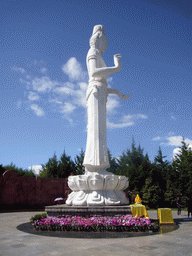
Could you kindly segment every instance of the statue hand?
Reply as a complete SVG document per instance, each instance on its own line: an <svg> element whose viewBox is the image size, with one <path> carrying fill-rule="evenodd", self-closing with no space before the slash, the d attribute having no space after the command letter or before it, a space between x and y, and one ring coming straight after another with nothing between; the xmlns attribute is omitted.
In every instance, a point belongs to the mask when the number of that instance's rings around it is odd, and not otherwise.
<svg viewBox="0 0 192 256"><path fill-rule="evenodd" d="M119 96L119 98L123 99L124 100L128 99L130 97L130 93L129 95L125 95L121 94L119 90L108 88L107 89L108 94L115 94Z"/></svg>
<svg viewBox="0 0 192 256"><path fill-rule="evenodd" d="M114 63L115 67L119 70L117 71L121 70L121 66L122 66L120 58L121 58L121 54L115 54L114 57Z"/></svg>
<svg viewBox="0 0 192 256"><path fill-rule="evenodd" d="M126 100L130 97L130 93L129 95L121 95L121 97L120 98L124 100Z"/></svg>

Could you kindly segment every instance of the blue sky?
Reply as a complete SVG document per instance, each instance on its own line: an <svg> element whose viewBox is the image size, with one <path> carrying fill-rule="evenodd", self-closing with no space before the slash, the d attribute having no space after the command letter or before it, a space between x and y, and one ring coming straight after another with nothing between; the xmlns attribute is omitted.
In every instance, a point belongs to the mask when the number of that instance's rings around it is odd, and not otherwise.
<svg viewBox="0 0 192 256"><path fill-rule="evenodd" d="M0 68L1 72L0 85L0 164L7 165L13 162L16 166L24 168L32 168L38 172L41 164L45 164L55 151L59 159L64 150L73 158L79 154L81 148L85 151L86 141L86 107L85 94L88 80L86 64L86 55L89 49L89 40L94 25L103 24L108 40L108 48L103 57L108 67L113 65L113 55L120 52L122 56L122 70L108 78L109 87L120 90L124 94L132 94L127 101L120 100L116 95L111 95L108 100L107 111L107 122L108 126L107 145L114 157L119 157L123 151L130 148L133 136L137 144L144 148L144 153L148 152L149 158L153 161L160 145L167 160L171 161L173 155L181 144L182 136L190 146L192 146L191 97L191 24L192 2L185 0L134 0L124 1L120 0L100 1L73 0L69 1L59 0L41 0L16 1L2 0L0 14L0 47L1 57Z"/></svg>

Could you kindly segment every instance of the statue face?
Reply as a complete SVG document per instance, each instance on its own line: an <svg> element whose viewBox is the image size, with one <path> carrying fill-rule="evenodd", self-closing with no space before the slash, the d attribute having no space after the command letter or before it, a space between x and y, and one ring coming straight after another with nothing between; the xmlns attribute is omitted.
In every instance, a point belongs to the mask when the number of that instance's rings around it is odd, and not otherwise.
<svg viewBox="0 0 192 256"><path fill-rule="evenodd" d="M102 55L106 50L107 48L107 39L105 35L104 34L99 38L98 43L98 48L100 51Z"/></svg>

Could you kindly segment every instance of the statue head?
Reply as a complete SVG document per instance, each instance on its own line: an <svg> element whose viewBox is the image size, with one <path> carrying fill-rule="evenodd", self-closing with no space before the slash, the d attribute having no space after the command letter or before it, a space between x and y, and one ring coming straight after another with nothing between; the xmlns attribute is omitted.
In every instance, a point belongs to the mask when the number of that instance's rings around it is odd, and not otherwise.
<svg viewBox="0 0 192 256"><path fill-rule="evenodd" d="M103 25L97 25L95 26L94 26L92 35L89 42L90 42L90 47L93 47L100 50L103 54L104 53L107 47L106 44L107 46L107 38L106 38L104 29Z"/></svg>

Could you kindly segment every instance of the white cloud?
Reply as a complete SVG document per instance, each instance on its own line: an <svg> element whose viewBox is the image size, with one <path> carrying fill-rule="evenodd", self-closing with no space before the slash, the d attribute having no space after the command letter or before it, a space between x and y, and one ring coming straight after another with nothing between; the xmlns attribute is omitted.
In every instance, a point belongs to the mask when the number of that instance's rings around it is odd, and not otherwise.
<svg viewBox="0 0 192 256"><path fill-rule="evenodd" d="M152 140L156 141L161 139L161 137L156 137L152 139Z"/></svg>
<svg viewBox="0 0 192 256"><path fill-rule="evenodd" d="M60 105L63 104L62 101L61 101L56 98L54 99L50 99L49 101Z"/></svg>
<svg viewBox="0 0 192 256"><path fill-rule="evenodd" d="M180 152L180 148L178 147L179 148L175 148L173 151L173 155L172 159L175 160L176 158L176 154L179 154Z"/></svg>
<svg viewBox="0 0 192 256"><path fill-rule="evenodd" d="M34 111L35 112L37 116L43 116L44 115L44 111L36 104L32 104L31 107L32 111L33 109Z"/></svg>
<svg viewBox="0 0 192 256"><path fill-rule="evenodd" d="M84 71L83 70L80 63L79 63L75 57L73 57L69 59L67 63L63 65L62 69L64 73L68 75L69 79L76 80L84 79L86 75L86 72Z"/></svg>
<svg viewBox="0 0 192 256"><path fill-rule="evenodd" d="M54 81L50 80L50 78L46 76L42 76L44 77L38 78L37 77L32 80L33 91L34 90L40 92L48 92L55 86L59 84L57 81Z"/></svg>
<svg viewBox="0 0 192 256"><path fill-rule="evenodd" d="M185 141L188 145L189 143L189 147L192 148L192 140L191 140L187 138L186 140L185 138Z"/></svg>
<svg viewBox="0 0 192 256"><path fill-rule="evenodd" d="M75 103L79 106L85 108L86 108L86 95L83 91L79 90L77 90L76 93L76 98L74 99L74 103Z"/></svg>
<svg viewBox="0 0 192 256"><path fill-rule="evenodd" d="M183 140L182 136L173 136L165 138L169 141L166 143L160 143L162 144L174 146L181 146L182 145L181 142Z"/></svg>
<svg viewBox="0 0 192 256"><path fill-rule="evenodd" d="M28 99L32 101L37 100L39 99L39 95L35 92L30 91L28 97Z"/></svg>
<svg viewBox="0 0 192 256"><path fill-rule="evenodd" d="M176 155L180 153L181 151L182 150L178 147L173 150L173 155L172 159L175 160L176 159ZM187 143L187 144L192 151L192 143L190 144Z"/></svg>
<svg viewBox="0 0 192 256"><path fill-rule="evenodd" d="M40 175L39 174L42 169L42 166L40 165L32 165L34 166L29 166L28 169L34 171L32 172L36 175Z"/></svg>
<svg viewBox="0 0 192 256"><path fill-rule="evenodd" d="M128 122L140 119L145 119L149 118L145 115L141 114L137 114L133 115L127 115L123 117L123 122Z"/></svg>
<svg viewBox="0 0 192 256"><path fill-rule="evenodd" d="M146 119L149 118L145 115L141 114L137 114L136 116L137 120L139 118Z"/></svg>
<svg viewBox="0 0 192 256"><path fill-rule="evenodd" d="M23 74L26 73L25 69L23 68L18 67L14 67L11 69L17 72L19 72Z"/></svg>
<svg viewBox="0 0 192 256"><path fill-rule="evenodd" d="M124 123L133 121L132 118L133 120L133 115L126 115L123 117L123 121Z"/></svg>
<svg viewBox="0 0 192 256"><path fill-rule="evenodd" d="M173 120L176 120L176 117L175 116L171 116L172 121Z"/></svg>
<svg viewBox="0 0 192 256"><path fill-rule="evenodd" d="M118 107L119 107L119 101L115 98L117 97L113 95L109 95L108 97L107 106L107 112L111 113L115 111L113 110Z"/></svg>
<svg viewBox="0 0 192 256"><path fill-rule="evenodd" d="M31 79L31 76L30 75L26 75L26 79Z"/></svg>
<svg viewBox="0 0 192 256"><path fill-rule="evenodd" d="M127 115L123 116L122 121L121 123L116 123L116 124L107 120L107 127L110 129L118 128L122 128L134 125L135 121L135 120L142 119L146 119L147 117L146 115L138 114L134 115Z"/></svg>
<svg viewBox="0 0 192 256"><path fill-rule="evenodd" d="M73 105L73 104L65 102L64 104L65 105L61 107L61 112L65 114L70 114L75 110L76 106Z"/></svg>
<svg viewBox="0 0 192 256"><path fill-rule="evenodd" d="M21 78L19 79L21 83L25 84L27 89L29 89L31 83Z"/></svg>
<svg viewBox="0 0 192 256"><path fill-rule="evenodd" d="M82 91L86 92L86 90L88 86L88 84L84 82L81 82L77 84L79 85L79 86Z"/></svg>
<svg viewBox="0 0 192 256"><path fill-rule="evenodd" d="M82 82L78 84L80 89L76 90L75 93L74 103L75 103L79 106L86 108L86 91L88 84L86 83L82 83Z"/></svg>
<svg viewBox="0 0 192 256"><path fill-rule="evenodd" d="M167 142L164 142L160 143L160 144L172 146L176 146L177 148L176 147L173 151L173 160L175 156L178 152L179 153L180 148L178 148L182 146L183 137L181 136L171 136L170 135L174 135L174 132L169 132L169 135L170 137L157 137L152 139L155 140L167 140ZM187 138L185 139L184 140L187 145L189 145L189 148L192 148L192 140L191 140Z"/></svg>
<svg viewBox="0 0 192 256"><path fill-rule="evenodd" d="M113 81L113 77L107 77L107 82L110 83Z"/></svg>
<svg viewBox="0 0 192 256"><path fill-rule="evenodd" d="M20 108L22 104L22 103L21 99L19 99L16 104L17 108Z"/></svg>
<svg viewBox="0 0 192 256"><path fill-rule="evenodd" d="M40 72L44 74L48 71L47 70L44 66L43 68L41 68Z"/></svg>
<svg viewBox="0 0 192 256"><path fill-rule="evenodd" d="M168 137L165 139L169 142L164 143L163 141L161 144L173 146L177 146L178 147L174 149L173 152L173 160L175 159L176 153L177 155L180 151L180 148L178 148L182 146L183 137L181 136L170 136L172 137ZM187 145L189 145L189 148L192 148L192 140L191 140L187 138L185 139L184 140Z"/></svg>
<svg viewBox="0 0 192 256"><path fill-rule="evenodd" d="M75 90L65 86L66 87L62 86L64 87L58 87L54 89L54 93L55 92L60 94L73 95L75 94Z"/></svg>
<svg viewBox="0 0 192 256"><path fill-rule="evenodd" d="M54 89L54 93L55 92L61 96L61 95L65 96L69 95L71 96L71 100L75 106L76 105L86 108L86 95L87 83L81 82L75 85L71 83L67 82L69 83L65 83L63 87L58 87Z"/></svg>
<svg viewBox="0 0 192 256"><path fill-rule="evenodd" d="M75 85L75 84L68 81L68 83L67 81L64 85L68 87L69 88L74 89Z"/></svg>
<svg viewBox="0 0 192 256"><path fill-rule="evenodd" d="M116 124L112 122L111 123L108 119L107 122L107 127L108 129L123 128L129 126L134 125L134 122L132 121L127 122L123 123L116 123Z"/></svg>

